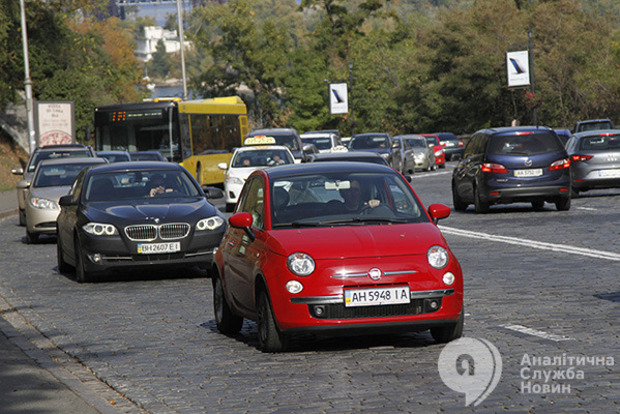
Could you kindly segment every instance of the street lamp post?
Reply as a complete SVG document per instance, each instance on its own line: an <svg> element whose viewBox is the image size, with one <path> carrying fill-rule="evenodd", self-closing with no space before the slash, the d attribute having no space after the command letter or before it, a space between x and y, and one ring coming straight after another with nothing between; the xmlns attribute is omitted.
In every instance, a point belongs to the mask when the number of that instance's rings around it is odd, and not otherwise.
<svg viewBox="0 0 620 414"><path fill-rule="evenodd" d="M34 126L33 98L32 89L32 82L30 76L28 50L27 30L26 23L25 2L24 0L20 0L21 12L21 23L23 46L25 81L24 81L26 97L26 106L28 123L29 145L30 154L32 153L36 147L36 140Z"/></svg>
<svg viewBox="0 0 620 414"><path fill-rule="evenodd" d="M181 59L182 78L183 86L183 100L187 100L188 98L186 76L185 64L184 51L184 42L183 21L181 4L181 0L177 0L177 9L179 32L180 49Z"/></svg>

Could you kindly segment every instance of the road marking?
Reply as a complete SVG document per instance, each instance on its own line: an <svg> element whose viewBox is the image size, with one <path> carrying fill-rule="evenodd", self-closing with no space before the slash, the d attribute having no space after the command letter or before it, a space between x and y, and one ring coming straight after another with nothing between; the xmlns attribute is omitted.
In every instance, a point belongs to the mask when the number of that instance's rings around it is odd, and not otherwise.
<svg viewBox="0 0 620 414"><path fill-rule="evenodd" d="M594 211L598 210L596 208L582 207L576 207L576 209L590 211Z"/></svg>
<svg viewBox="0 0 620 414"><path fill-rule="evenodd" d="M500 327L510 330L529 335L538 337L556 342L574 340L574 338L552 334L523 326L521 325L500 325Z"/></svg>
<svg viewBox="0 0 620 414"><path fill-rule="evenodd" d="M418 172L413 175L412 176L413 181L414 180L418 178L427 178L442 175L451 174L453 173L449 171L441 172L433 171L435 172Z"/></svg>
<svg viewBox="0 0 620 414"><path fill-rule="evenodd" d="M563 244L555 244L520 238L502 236L464 230L442 226L438 226L443 233L472 238L517 245L565 253L585 256L616 261L620 261L620 254L616 253L577 247Z"/></svg>

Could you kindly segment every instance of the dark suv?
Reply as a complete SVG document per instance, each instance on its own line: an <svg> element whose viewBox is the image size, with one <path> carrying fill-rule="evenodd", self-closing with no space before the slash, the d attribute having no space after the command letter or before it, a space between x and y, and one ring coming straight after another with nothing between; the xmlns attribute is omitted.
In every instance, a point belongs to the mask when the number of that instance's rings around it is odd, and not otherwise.
<svg viewBox="0 0 620 414"><path fill-rule="evenodd" d="M509 204L517 202L530 202L535 210L542 209L545 201L555 203L557 210L570 210L570 160L559 138L552 129L545 127L532 127L524 126L487 129L476 132L472 137L465 148L463 159L453 171L452 185L453 201L455 210L465 210L469 204L474 204L476 213L483 213L488 211L490 204Z"/></svg>

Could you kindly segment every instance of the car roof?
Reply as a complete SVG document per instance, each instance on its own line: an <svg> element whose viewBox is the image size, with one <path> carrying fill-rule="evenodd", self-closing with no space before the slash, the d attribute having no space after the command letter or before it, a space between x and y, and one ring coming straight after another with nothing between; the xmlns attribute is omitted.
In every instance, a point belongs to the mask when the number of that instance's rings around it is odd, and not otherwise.
<svg viewBox="0 0 620 414"><path fill-rule="evenodd" d="M394 139L424 139L426 138L422 135L418 134L407 134L403 135L399 135L394 137Z"/></svg>
<svg viewBox="0 0 620 414"><path fill-rule="evenodd" d="M518 126L516 127L502 127L490 128L482 130L484 132L491 135L495 135L506 134L514 132L534 132L538 133L549 132L556 132L552 128L544 126Z"/></svg>
<svg viewBox="0 0 620 414"><path fill-rule="evenodd" d="M382 173L397 174L395 170L388 166L379 164L360 162L341 162L333 161L335 162L291 164L269 168L262 170L272 179L276 179L285 177L299 175L307 175L334 172L363 173Z"/></svg>
<svg viewBox="0 0 620 414"><path fill-rule="evenodd" d="M357 159L365 157L372 158L384 158L380 154L376 152L362 151L354 151L350 152L320 153L313 154L313 158L318 159L340 159L353 158Z"/></svg>
<svg viewBox="0 0 620 414"><path fill-rule="evenodd" d="M127 162L110 163L103 165L99 165L92 167L91 172L103 173L108 172L121 172L125 171L127 172L149 170L157 170L161 171L170 170L183 170L185 169L178 164L165 161L147 161L137 162L125 161Z"/></svg>
<svg viewBox="0 0 620 414"><path fill-rule="evenodd" d="M36 150L39 151L49 151L60 150L83 149L87 149L88 147L82 144L57 144L53 145L47 145L43 147L37 147Z"/></svg>
<svg viewBox="0 0 620 414"><path fill-rule="evenodd" d="M371 132L369 133L362 133L353 135L352 138L358 137L371 136L389 136L389 133L383 132Z"/></svg>
<svg viewBox="0 0 620 414"><path fill-rule="evenodd" d="M289 151L291 150L287 147L282 145L261 145L253 146L255 145L250 145L248 146L238 147L235 149L235 153L242 152L254 151L259 150L284 150Z"/></svg>
<svg viewBox="0 0 620 414"><path fill-rule="evenodd" d="M96 154L130 154L126 151L120 150L106 150L102 151L96 151Z"/></svg>
<svg viewBox="0 0 620 414"><path fill-rule="evenodd" d="M107 160L103 158L95 157L77 157L73 158L62 158L50 159L42 160L39 164L39 166L58 165L83 164L107 164Z"/></svg>

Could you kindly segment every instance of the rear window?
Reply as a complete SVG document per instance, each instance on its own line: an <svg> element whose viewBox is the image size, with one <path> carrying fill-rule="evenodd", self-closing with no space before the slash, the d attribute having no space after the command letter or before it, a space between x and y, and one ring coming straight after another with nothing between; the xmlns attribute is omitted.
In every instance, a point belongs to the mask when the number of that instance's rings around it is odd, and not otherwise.
<svg viewBox="0 0 620 414"><path fill-rule="evenodd" d="M43 160L50 159L68 158L87 157L92 157L92 154L89 150L85 149L83 150L66 150L44 151L40 151L36 153L31 162L28 166L28 172L34 172L39 163Z"/></svg>
<svg viewBox="0 0 620 414"><path fill-rule="evenodd" d="M580 140L579 146L579 150L588 151L599 151L616 150L620 149L620 134L604 134L604 135L585 137Z"/></svg>
<svg viewBox="0 0 620 414"><path fill-rule="evenodd" d="M528 156L553 152L562 151L563 147L559 139L555 135L547 133L526 133L516 134L512 133L509 135L496 135L491 138L488 147L487 153L490 155L509 155Z"/></svg>

